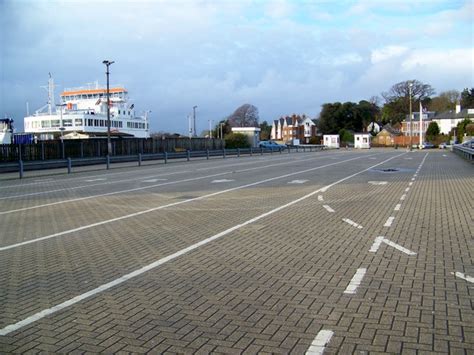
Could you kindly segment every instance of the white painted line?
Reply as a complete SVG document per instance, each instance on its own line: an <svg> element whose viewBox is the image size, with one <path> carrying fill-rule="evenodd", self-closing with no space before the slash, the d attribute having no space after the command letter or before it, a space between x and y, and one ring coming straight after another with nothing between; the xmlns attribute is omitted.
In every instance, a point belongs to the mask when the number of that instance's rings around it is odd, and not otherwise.
<svg viewBox="0 0 474 355"><path fill-rule="evenodd" d="M471 283L474 283L474 277L472 277L460 272L451 272L451 274L455 275L455 276Z"/></svg>
<svg viewBox="0 0 474 355"><path fill-rule="evenodd" d="M347 218L343 218L342 220L347 223L359 229L362 229L363 227L355 222Z"/></svg>
<svg viewBox="0 0 474 355"><path fill-rule="evenodd" d="M49 182L54 180L51 178L47 178L49 179L44 179L34 180L34 182Z"/></svg>
<svg viewBox="0 0 474 355"><path fill-rule="evenodd" d="M447 155L445 154L441 155L444 157L447 157Z"/></svg>
<svg viewBox="0 0 474 355"><path fill-rule="evenodd" d="M369 252L377 252L380 246L384 239L384 237L376 237L373 244L369 250Z"/></svg>
<svg viewBox="0 0 474 355"><path fill-rule="evenodd" d="M327 205L323 205L323 206L328 212L333 213L335 212L335 210L331 208L331 207Z"/></svg>
<svg viewBox="0 0 474 355"><path fill-rule="evenodd" d="M395 217L392 216L388 218L384 225L384 227L391 227L392 223L395 218Z"/></svg>
<svg viewBox="0 0 474 355"><path fill-rule="evenodd" d="M406 160L412 160L412 158L410 157L408 158L403 158Z"/></svg>
<svg viewBox="0 0 474 355"><path fill-rule="evenodd" d="M154 183L158 181L166 181L169 179L160 179L156 178L156 179L143 180L142 182L145 183Z"/></svg>
<svg viewBox="0 0 474 355"><path fill-rule="evenodd" d="M62 303L34 314L16 323L8 325L0 330L0 336L6 335L23 327L84 300L120 284L140 275L177 258L226 235L245 226L300 202L313 196L322 190L318 189L286 204L276 208L212 236L170 255L145 266L121 277L87 292L79 295ZM320 332L313 342L316 348L327 344L333 333L324 333ZM355 176L371 169L376 166L373 166L351 175ZM330 184L334 186L347 179L347 177ZM215 196L224 192L217 192L206 196ZM243 186L254 186L260 182L249 184ZM232 188L224 191L236 190L243 187ZM263 181L275 180L277 178L271 178ZM205 198L203 196L193 199L194 200ZM396 157L392 157L386 161L390 160ZM143 213L143 212L134 214L135 215ZM115 220L124 218L119 217ZM325 351L323 347L321 351ZM315 352L310 354L317 354ZM383 162L376 165L382 164Z"/></svg>
<svg viewBox="0 0 474 355"><path fill-rule="evenodd" d="M371 157L368 159L375 160L378 158L372 157Z"/></svg>
<svg viewBox="0 0 474 355"><path fill-rule="evenodd" d="M399 211L401 207L401 204L397 204L394 209L394 211Z"/></svg>
<svg viewBox="0 0 474 355"><path fill-rule="evenodd" d="M370 252L377 252L382 242L408 255L414 255L418 254L406 248L402 247L402 246L387 239L382 236L379 237L375 238L374 242L372 246L369 251Z"/></svg>
<svg viewBox="0 0 474 355"><path fill-rule="evenodd" d="M417 177L417 174L412 175L415 177Z"/></svg>
<svg viewBox="0 0 474 355"><path fill-rule="evenodd" d="M387 181L368 181L369 184L376 185L386 185L387 183Z"/></svg>
<svg viewBox="0 0 474 355"><path fill-rule="evenodd" d="M360 286L362 280L367 270L366 268L359 268L351 280L349 284L344 292L346 294L355 294L358 286Z"/></svg>
<svg viewBox="0 0 474 355"><path fill-rule="evenodd" d="M332 163L301 171L274 177L248 184L235 187L190 199L184 200L161 206L114 218L68 230L45 236L18 243L0 247L0 251L11 249L33 243L49 239L58 237L72 233L91 228L129 218L134 217L169 207L191 202L237 190L284 178L297 174L316 170L330 166L361 158L362 157L354 158L344 161ZM322 191L322 189L334 186L350 178L358 175L401 155L390 158L382 162L344 178L316 191L318 193ZM170 183L164 183L163 186ZM220 175L223 173L215 174L216 175ZM201 179L205 177L203 177L195 179ZM193 179L186 179L189 180L195 180Z"/></svg>
<svg viewBox="0 0 474 355"><path fill-rule="evenodd" d="M411 178L412 181L415 181L415 178Z"/></svg>
<svg viewBox="0 0 474 355"><path fill-rule="evenodd" d="M405 200L406 196L406 194L404 194L400 197L400 200L403 200L401 201Z"/></svg>
<svg viewBox="0 0 474 355"><path fill-rule="evenodd" d="M105 178L98 178L94 179L87 179L83 181L89 182L104 181L108 179Z"/></svg>
<svg viewBox="0 0 474 355"><path fill-rule="evenodd" d="M329 330L321 330L317 335L310 346L306 353L306 355L322 355L324 351L327 344L328 344L334 333L333 331Z"/></svg>
<svg viewBox="0 0 474 355"><path fill-rule="evenodd" d="M293 180L289 182L287 183L289 184L303 184L307 182L309 180Z"/></svg>
<svg viewBox="0 0 474 355"><path fill-rule="evenodd" d="M412 186L413 184L413 182L409 182L409 184L407 185Z"/></svg>
<svg viewBox="0 0 474 355"><path fill-rule="evenodd" d="M408 192L410 189L408 186L405 190L405 192Z"/></svg>
<svg viewBox="0 0 474 355"><path fill-rule="evenodd" d="M318 195L318 201L324 201L323 196L322 195Z"/></svg>
<svg viewBox="0 0 474 355"><path fill-rule="evenodd" d="M235 181L236 180L230 179L219 179L211 181L211 183L223 183Z"/></svg>

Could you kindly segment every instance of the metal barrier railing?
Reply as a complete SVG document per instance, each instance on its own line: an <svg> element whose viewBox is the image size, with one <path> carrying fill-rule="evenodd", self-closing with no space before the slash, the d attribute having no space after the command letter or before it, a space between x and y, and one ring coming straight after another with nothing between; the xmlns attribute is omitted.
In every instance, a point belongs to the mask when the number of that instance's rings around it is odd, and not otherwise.
<svg viewBox="0 0 474 355"><path fill-rule="evenodd" d="M463 146L462 144L457 144L452 147L453 152L467 160L468 160L472 162L474 159L474 149L467 146Z"/></svg>
<svg viewBox="0 0 474 355"><path fill-rule="evenodd" d="M324 149L324 145L313 145L306 147L301 146L288 148L285 147L276 149L254 148L245 148L195 151L190 150L175 152L169 152L150 154L145 154L114 156L97 157L87 158L73 158L68 157L64 159L28 161L19 160L17 163L10 163L0 164L0 173L18 172L20 179L24 177L25 171L31 171L47 169L58 169L66 168L68 174L72 173L73 169L81 166L100 165L105 165L108 170L112 164L136 162L139 167L145 161L162 161L166 165L169 159L180 159L189 161L193 158L204 158L208 159L213 158L220 157L224 159L231 156L235 156L239 158L244 155L251 156L255 154L281 154L285 151L289 152L313 152Z"/></svg>

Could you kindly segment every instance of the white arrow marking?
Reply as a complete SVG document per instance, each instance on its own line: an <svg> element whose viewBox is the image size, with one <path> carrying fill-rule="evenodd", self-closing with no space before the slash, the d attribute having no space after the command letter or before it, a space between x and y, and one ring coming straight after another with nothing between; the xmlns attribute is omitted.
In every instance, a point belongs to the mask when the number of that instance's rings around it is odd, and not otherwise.
<svg viewBox="0 0 474 355"><path fill-rule="evenodd" d="M397 244L383 237L377 237L374 242L369 252L377 252L382 242L383 243L384 243L395 248L396 249L408 255L414 255L418 254Z"/></svg>
<svg viewBox="0 0 474 355"><path fill-rule="evenodd" d="M322 355L324 351L327 344L328 344L334 333L333 331L329 330L321 330L317 335L311 344L306 353L306 355Z"/></svg>
<svg viewBox="0 0 474 355"><path fill-rule="evenodd" d="M323 206L328 212L333 213L336 211L334 210L330 207L331 206L326 205L323 205Z"/></svg>
<svg viewBox="0 0 474 355"><path fill-rule="evenodd" d="M459 272L453 273L455 272L451 272L451 274L455 275L457 277L465 280L471 283L474 283L474 277L469 276L463 273Z"/></svg>
<svg viewBox="0 0 474 355"><path fill-rule="evenodd" d="M362 280L367 270L366 268L359 268L351 280L344 293L349 294L355 294L356 292L357 287L360 286Z"/></svg>
<svg viewBox="0 0 474 355"><path fill-rule="evenodd" d="M323 196L322 195L318 195L318 201L324 201L323 198Z"/></svg>
<svg viewBox="0 0 474 355"><path fill-rule="evenodd" d="M105 178L99 178L95 179L90 179L84 181L89 182L101 181L108 180Z"/></svg>
<svg viewBox="0 0 474 355"><path fill-rule="evenodd" d="M151 179L147 180L143 180L142 182L147 183L154 183L158 181L166 181L169 179Z"/></svg>
<svg viewBox="0 0 474 355"><path fill-rule="evenodd" d="M363 227L355 222L349 219L345 218L342 219L342 220L347 223L359 229L362 229Z"/></svg>
<svg viewBox="0 0 474 355"><path fill-rule="evenodd" d="M217 179L219 180L214 180L210 182L212 183L222 183L235 181L236 180L228 179Z"/></svg>
<svg viewBox="0 0 474 355"><path fill-rule="evenodd" d="M308 181L309 180L293 180L289 182L287 183L289 184L302 184Z"/></svg>

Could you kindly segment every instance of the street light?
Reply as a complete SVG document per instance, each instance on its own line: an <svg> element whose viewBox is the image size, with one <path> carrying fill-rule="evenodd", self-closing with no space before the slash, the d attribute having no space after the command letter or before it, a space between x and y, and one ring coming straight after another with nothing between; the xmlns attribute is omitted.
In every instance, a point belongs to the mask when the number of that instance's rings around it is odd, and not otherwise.
<svg viewBox="0 0 474 355"><path fill-rule="evenodd" d="M213 138L212 131L212 124L213 120L208 120L209 124L209 138L211 139Z"/></svg>
<svg viewBox="0 0 474 355"><path fill-rule="evenodd" d="M223 127L224 123L221 122L219 126L221 127L219 127L220 129L220 139L223 139Z"/></svg>
<svg viewBox="0 0 474 355"><path fill-rule="evenodd" d="M193 106L193 121L194 137L196 137L197 136L196 131L196 110L197 106L195 106L197 105Z"/></svg>
<svg viewBox="0 0 474 355"><path fill-rule="evenodd" d="M413 82L410 82L409 85L409 116L410 128L409 133L410 131L410 137L409 142L410 146L409 150L412 151L412 92Z"/></svg>
<svg viewBox="0 0 474 355"><path fill-rule="evenodd" d="M115 62L113 61L104 60L103 62L106 66L107 89L107 151L109 156L111 155L112 151L111 141L110 134L111 123L110 118L110 102L109 81L109 66Z"/></svg>

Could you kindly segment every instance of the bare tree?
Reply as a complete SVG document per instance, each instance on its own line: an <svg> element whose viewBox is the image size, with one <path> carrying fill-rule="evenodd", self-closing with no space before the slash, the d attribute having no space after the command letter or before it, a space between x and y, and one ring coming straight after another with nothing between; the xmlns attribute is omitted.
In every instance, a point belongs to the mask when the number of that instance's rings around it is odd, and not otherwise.
<svg viewBox="0 0 474 355"><path fill-rule="evenodd" d="M233 114L228 117L228 121L231 127L258 127L259 116L257 107L250 104L244 104L236 109Z"/></svg>
<svg viewBox="0 0 474 355"><path fill-rule="evenodd" d="M410 84L412 85L411 92L411 97L414 102L422 101L428 98L434 94L435 90L429 84L425 84L417 80L408 80L396 84L392 86L388 92L384 92L381 94L387 103L397 101L400 99L408 99L410 95Z"/></svg>

